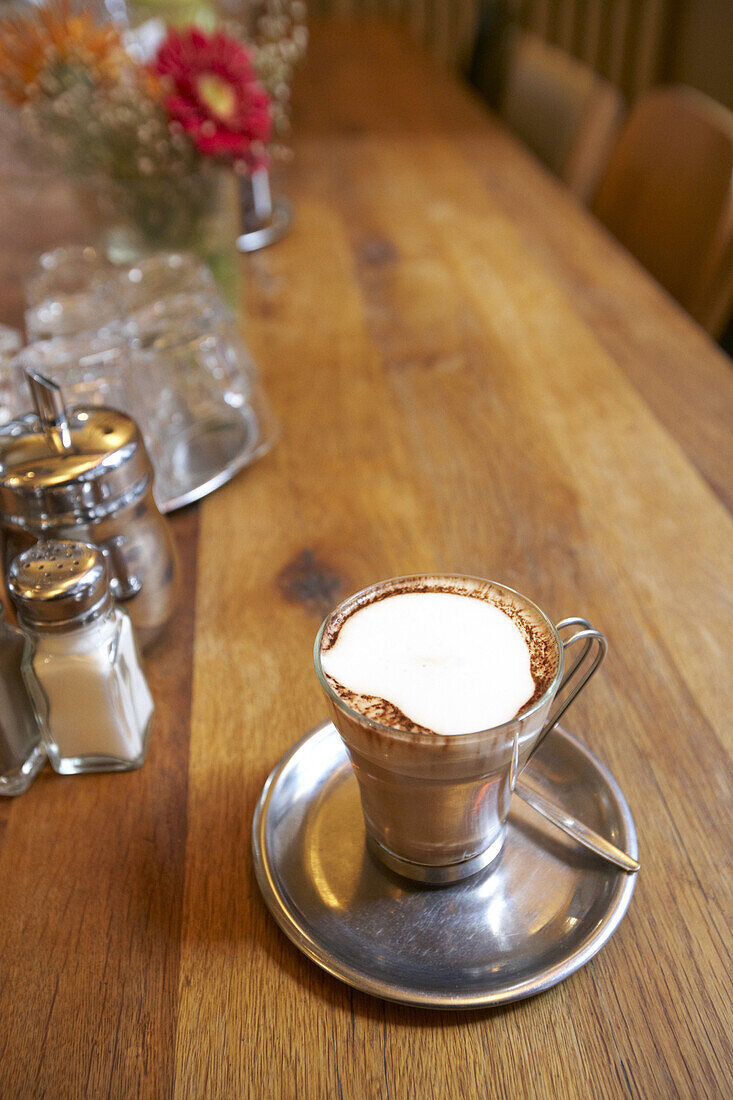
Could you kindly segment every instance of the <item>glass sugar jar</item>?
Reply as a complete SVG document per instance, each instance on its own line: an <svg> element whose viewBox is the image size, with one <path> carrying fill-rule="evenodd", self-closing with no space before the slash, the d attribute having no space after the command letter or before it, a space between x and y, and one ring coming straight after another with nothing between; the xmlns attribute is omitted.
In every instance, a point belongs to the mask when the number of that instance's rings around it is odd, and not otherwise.
<svg viewBox="0 0 733 1100"><path fill-rule="evenodd" d="M155 707L141 665L133 625L126 611L113 603L106 558L98 548L78 541L49 540L40 542L17 557L10 566L8 585L27 639L23 660L23 674L39 721L46 751L54 771L64 774L135 769L144 763Z"/></svg>

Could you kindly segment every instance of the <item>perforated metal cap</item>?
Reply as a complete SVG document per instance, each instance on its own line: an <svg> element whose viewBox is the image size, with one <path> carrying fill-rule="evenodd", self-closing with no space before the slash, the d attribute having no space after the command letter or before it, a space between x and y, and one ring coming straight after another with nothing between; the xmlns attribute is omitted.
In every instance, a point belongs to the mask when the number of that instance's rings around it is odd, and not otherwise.
<svg viewBox="0 0 733 1100"><path fill-rule="evenodd" d="M100 550L83 542L62 540L44 540L19 555L9 567L8 588L17 609L19 620L25 625L46 630L58 630L91 621L105 612L112 602L106 559Z"/></svg>

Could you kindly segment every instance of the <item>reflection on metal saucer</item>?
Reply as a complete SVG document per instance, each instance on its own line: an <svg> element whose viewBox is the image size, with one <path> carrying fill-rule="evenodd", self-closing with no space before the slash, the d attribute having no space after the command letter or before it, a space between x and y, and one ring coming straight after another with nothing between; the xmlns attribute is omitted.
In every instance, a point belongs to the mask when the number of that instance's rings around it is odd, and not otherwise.
<svg viewBox="0 0 733 1100"><path fill-rule="evenodd" d="M372 859L367 850L358 789L346 751L333 725L326 721L301 739L279 762L267 780L254 815L252 840L255 871L264 898L277 923L297 947L327 972L361 990L391 1000L432 1008L471 1009L514 1001L544 991L573 973L601 949L619 924L631 900L637 876L626 874L577 845L517 799L513 799L504 851L495 867L452 886L424 887L393 874ZM619 787L604 765L574 735L556 727L526 769L534 785L636 857L638 849L632 814Z"/></svg>

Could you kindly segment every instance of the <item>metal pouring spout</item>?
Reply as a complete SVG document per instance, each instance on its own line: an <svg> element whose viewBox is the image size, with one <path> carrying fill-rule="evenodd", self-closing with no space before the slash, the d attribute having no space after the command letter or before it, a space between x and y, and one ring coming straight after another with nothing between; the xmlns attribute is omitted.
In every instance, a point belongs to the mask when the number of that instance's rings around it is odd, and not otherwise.
<svg viewBox="0 0 733 1100"><path fill-rule="evenodd" d="M53 452L60 455L74 451L63 397L59 386L36 370L26 369L26 375L34 404L44 436Z"/></svg>

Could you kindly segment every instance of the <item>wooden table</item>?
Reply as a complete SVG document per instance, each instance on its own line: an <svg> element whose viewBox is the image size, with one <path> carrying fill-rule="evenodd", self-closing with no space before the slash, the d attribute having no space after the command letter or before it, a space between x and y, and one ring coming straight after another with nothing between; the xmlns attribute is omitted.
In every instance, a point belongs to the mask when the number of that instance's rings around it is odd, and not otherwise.
<svg viewBox="0 0 733 1100"><path fill-rule="evenodd" d="M274 452L209 499L173 519L184 565L184 597L175 625L148 667L159 710L148 761L138 773L62 779L46 771L25 797L0 805L1 1096L380 1097L730 1097L733 1093L730 1000L730 654L731 524L729 516L733 390L729 361L467 94L388 30L317 28L296 95L296 154L288 187L297 211L291 236L248 260L247 335L283 429ZM264 780L282 753L325 714L309 656L319 619L341 596L383 576L437 568L495 577L530 594L555 617L585 613L608 634L611 655L569 720L618 777L636 817L642 869L630 910L612 940L588 966L544 995L499 1010L452 1014L399 1007L356 992L310 964L277 929L257 892L250 851L250 820Z"/></svg>

